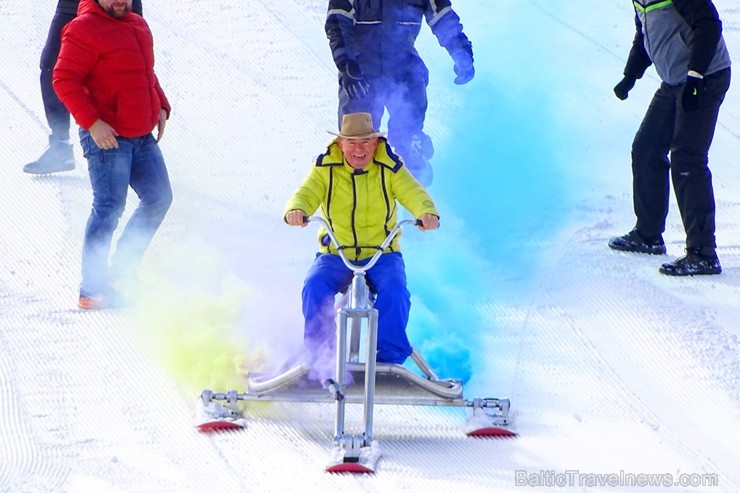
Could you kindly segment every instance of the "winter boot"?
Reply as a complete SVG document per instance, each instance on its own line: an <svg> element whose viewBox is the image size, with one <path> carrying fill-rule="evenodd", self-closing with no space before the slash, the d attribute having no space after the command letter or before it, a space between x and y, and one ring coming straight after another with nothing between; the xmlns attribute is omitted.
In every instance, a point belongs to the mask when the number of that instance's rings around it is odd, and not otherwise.
<svg viewBox="0 0 740 493"><path fill-rule="evenodd" d="M61 140L49 138L49 146L39 159L24 166L23 171L32 174L46 174L73 170L75 166L72 143L68 140Z"/></svg>
<svg viewBox="0 0 740 493"><path fill-rule="evenodd" d="M666 248L662 236L660 235L650 238L644 236L636 229L634 229L623 236L613 237L609 240L608 245L612 249L629 252L642 253L661 255L666 253Z"/></svg>
<svg viewBox="0 0 740 493"><path fill-rule="evenodd" d="M409 170L414 177L422 186L426 187L430 186L433 180L433 171L431 166L428 161L421 159L413 159L408 162L407 166Z"/></svg>
<svg viewBox="0 0 740 493"><path fill-rule="evenodd" d="M405 160L409 170L419 183L427 188L433 182L433 171L429 161L434 153L434 148L430 137L422 132L412 137L408 154Z"/></svg>
<svg viewBox="0 0 740 493"><path fill-rule="evenodd" d="M670 263L666 263L661 266L659 270L661 273L672 276L711 275L720 274L722 270L717 256L715 252L703 252L701 248L697 247L686 248L686 256L681 257Z"/></svg>

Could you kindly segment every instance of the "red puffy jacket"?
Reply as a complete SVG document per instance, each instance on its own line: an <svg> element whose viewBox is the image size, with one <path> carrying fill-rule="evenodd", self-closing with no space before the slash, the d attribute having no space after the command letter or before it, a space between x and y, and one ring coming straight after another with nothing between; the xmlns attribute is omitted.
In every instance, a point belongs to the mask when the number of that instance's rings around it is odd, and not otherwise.
<svg viewBox="0 0 740 493"><path fill-rule="evenodd" d="M169 117L171 108L154 72L153 38L148 26L141 16L131 13L118 20L106 12L93 0L81 0L76 18L66 25L62 33L61 49L53 74L53 85L56 93L81 127L88 130L95 121L100 119L112 126L122 137L139 137L150 133L157 124L160 110L165 109Z"/></svg>

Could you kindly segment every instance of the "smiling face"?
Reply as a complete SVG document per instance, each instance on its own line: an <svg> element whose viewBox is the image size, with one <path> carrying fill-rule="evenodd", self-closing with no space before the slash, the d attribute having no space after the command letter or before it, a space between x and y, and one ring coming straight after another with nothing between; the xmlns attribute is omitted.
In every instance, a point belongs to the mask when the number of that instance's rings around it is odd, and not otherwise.
<svg viewBox="0 0 740 493"><path fill-rule="evenodd" d="M347 163L354 169L363 169L372 161L378 141L378 137L363 139L353 139L339 138L338 142Z"/></svg>
<svg viewBox="0 0 740 493"><path fill-rule="evenodd" d="M98 0L99 5L104 9L107 13L116 18L122 18L131 11L132 7L132 0Z"/></svg>

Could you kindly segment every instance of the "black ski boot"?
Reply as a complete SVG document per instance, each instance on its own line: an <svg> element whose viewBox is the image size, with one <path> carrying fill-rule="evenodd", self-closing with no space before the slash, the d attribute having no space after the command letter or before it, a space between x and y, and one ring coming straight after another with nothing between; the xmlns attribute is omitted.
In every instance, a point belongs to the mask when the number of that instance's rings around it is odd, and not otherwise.
<svg viewBox="0 0 740 493"><path fill-rule="evenodd" d="M430 137L423 132L419 134L415 134L411 139L409 151L404 158L406 165L411 173L422 186L426 187L430 186L433 180L433 171L429 161L434 154L434 148Z"/></svg>

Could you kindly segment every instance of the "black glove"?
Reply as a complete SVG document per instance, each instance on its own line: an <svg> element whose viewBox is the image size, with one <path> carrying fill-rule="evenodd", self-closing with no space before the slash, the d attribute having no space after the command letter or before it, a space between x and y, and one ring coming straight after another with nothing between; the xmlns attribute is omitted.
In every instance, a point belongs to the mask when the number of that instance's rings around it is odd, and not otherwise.
<svg viewBox="0 0 740 493"><path fill-rule="evenodd" d="M636 79L630 76L625 76L614 88L614 92L617 98L621 100L627 100L629 91L635 86Z"/></svg>
<svg viewBox="0 0 740 493"><path fill-rule="evenodd" d="M346 92L350 99L358 99L364 97L369 92L369 85L357 63L353 60L348 60L343 66L341 70L340 81L342 87Z"/></svg>
<svg viewBox="0 0 740 493"><path fill-rule="evenodd" d="M454 71L456 75L454 82L455 84L460 85L466 84L468 82L473 79L475 72L472 57L469 59L465 59L460 61L456 61L454 65Z"/></svg>
<svg viewBox="0 0 740 493"><path fill-rule="evenodd" d="M688 74L682 93L682 106L684 111L688 113L693 112L699 109L699 98L703 91L703 79L689 75Z"/></svg>
<svg viewBox="0 0 740 493"><path fill-rule="evenodd" d="M454 83L460 85L465 84L473 79L475 73L474 66L474 59L473 55L472 44L464 34L461 33L451 41L447 48L454 62L454 71L456 75Z"/></svg>

